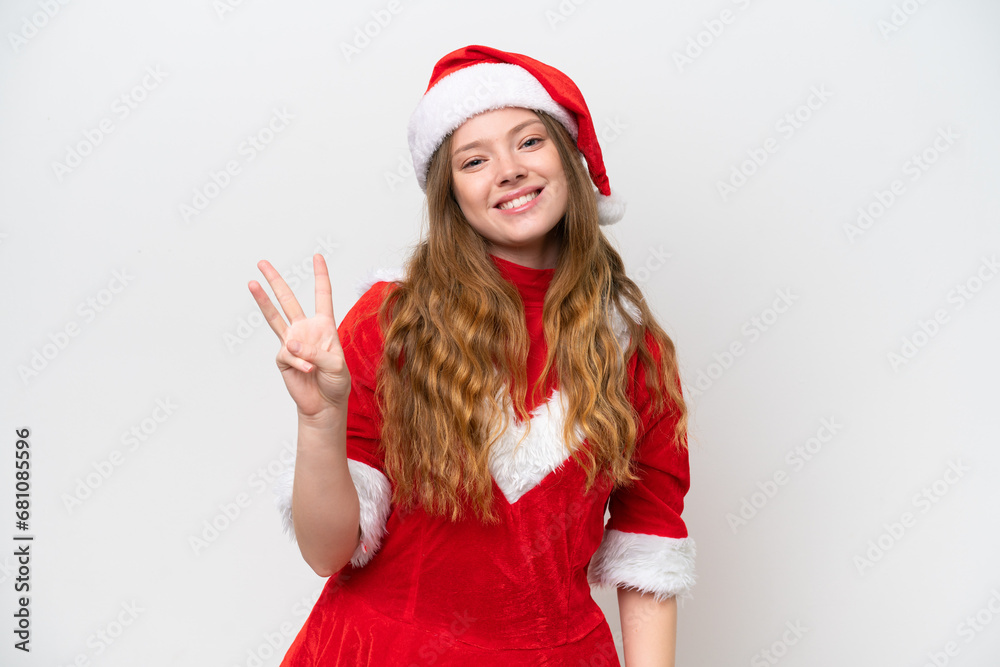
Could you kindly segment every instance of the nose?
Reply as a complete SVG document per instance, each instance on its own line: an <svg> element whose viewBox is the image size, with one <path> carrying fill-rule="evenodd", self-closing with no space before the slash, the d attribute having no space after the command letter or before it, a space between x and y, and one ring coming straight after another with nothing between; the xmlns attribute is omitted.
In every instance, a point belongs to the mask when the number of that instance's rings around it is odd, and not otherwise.
<svg viewBox="0 0 1000 667"><path fill-rule="evenodd" d="M516 153L511 151L500 151L495 158L497 166L497 185L504 185L515 182L523 178L527 175L527 170L524 166Z"/></svg>

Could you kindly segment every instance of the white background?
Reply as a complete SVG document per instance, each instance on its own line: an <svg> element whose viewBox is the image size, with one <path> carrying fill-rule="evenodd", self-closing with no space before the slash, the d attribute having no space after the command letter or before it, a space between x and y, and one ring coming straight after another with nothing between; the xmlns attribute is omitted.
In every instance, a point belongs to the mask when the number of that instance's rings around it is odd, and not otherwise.
<svg viewBox="0 0 1000 667"><path fill-rule="evenodd" d="M357 299L353 284L373 268L399 265L421 233L423 197L409 169L405 126L438 57L465 44L484 44L533 56L568 73L584 92L602 138L611 185L629 201L625 220L607 229L678 348L691 411L692 483L684 516L698 547L698 584L679 612L678 665L925 665L994 666L1000 654L997 332L1000 328L1000 282L991 266L999 252L1000 6L990 1L698 2L438 2L352 2L244 2L6 1L0 13L0 271L3 329L0 525L0 663L5 665L226 666L277 665L322 583L288 541L258 469L281 469L281 450L295 442L295 411L273 362L279 341L260 320L247 286L264 257L289 277L297 263L307 269L295 293L312 313L311 254L321 250L331 267L337 321ZM15 428L31 428L32 473L31 654L14 651L13 471ZM243 142L267 128L276 111L293 116L251 160ZM242 497L239 516L201 548L207 526ZM125 604L141 609L109 646L96 637L115 626ZM595 592L619 636L614 592ZM240 170L222 189L208 186L231 159ZM853 232L860 207L876 214ZM808 461L793 454L817 436ZM158 423L157 401L177 406ZM135 427L145 439L127 444L122 435Z"/></svg>

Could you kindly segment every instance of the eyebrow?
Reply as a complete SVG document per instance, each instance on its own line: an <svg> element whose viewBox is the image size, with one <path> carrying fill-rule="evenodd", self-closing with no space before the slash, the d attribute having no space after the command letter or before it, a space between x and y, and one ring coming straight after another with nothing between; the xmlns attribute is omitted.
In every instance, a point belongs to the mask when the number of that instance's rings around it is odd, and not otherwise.
<svg viewBox="0 0 1000 667"><path fill-rule="evenodd" d="M533 123L541 123L541 119L534 118L519 124L513 128L508 132L508 136L515 134ZM482 141L476 140L465 145L453 151L452 158L463 152L482 145Z"/></svg>

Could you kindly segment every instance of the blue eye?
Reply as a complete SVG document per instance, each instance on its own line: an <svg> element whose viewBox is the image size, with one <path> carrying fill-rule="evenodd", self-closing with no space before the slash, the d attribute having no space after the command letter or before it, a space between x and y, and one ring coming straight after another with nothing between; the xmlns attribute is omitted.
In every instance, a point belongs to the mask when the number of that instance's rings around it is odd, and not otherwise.
<svg viewBox="0 0 1000 667"><path fill-rule="evenodd" d="M464 164L462 167L464 169L471 166L476 166L477 163L482 162L482 160L478 158L475 158Z"/></svg>
<svg viewBox="0 0 1000 667"><path fill-rule="evenodd" d="M522 145L522 147L529 147L534 144L530 144L530 142L541 142L541 138L528 138Z"/></svg>

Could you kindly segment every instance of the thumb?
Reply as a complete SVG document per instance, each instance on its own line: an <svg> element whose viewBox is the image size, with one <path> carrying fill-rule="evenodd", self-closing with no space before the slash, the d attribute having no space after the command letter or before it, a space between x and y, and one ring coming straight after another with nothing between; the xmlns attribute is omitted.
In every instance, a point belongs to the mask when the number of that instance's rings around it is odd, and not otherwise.
<svg viewBox="0 0 1000 667"><path fill-rule="evenodd" d="M293 339L289 339L286 343L288 350L297 357L309 362L318 367L328 367L330 364L331 356L330 352L319 346Z"/></svg>

